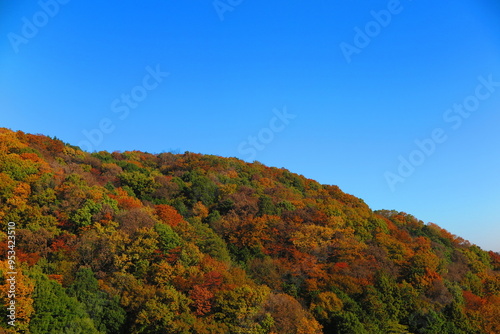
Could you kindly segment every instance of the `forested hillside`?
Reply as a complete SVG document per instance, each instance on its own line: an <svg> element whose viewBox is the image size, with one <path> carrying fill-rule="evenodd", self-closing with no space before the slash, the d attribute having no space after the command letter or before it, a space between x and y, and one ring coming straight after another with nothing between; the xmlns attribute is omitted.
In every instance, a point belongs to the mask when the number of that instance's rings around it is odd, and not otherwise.
<svg viewBox="0 0 500 334"><path fill-rule="evenodd" d="M344 193L337 186L323 185L288 171L236 159L190 153L99 152L90 154L57 139L0 129L0 270L3 275L1 333L256 333L312 334L319 333L448 333L453 334L500 333L500 254L485 251L433 224L426 224L407 213L391 211L373 211L360 199ZM15 298L9 297L11 271L15 265ZM15 299L15 326L10 325L8 305ZM15 263L8 261L9 248L15 251Z"/></svg>

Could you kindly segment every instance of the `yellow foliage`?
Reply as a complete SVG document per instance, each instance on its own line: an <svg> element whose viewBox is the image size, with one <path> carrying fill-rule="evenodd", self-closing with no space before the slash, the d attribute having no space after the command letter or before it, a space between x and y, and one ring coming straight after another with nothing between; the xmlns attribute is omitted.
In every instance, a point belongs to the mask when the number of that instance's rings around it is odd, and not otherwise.
<svg viewBox="0 0 500 334"><path fill-rule="evenodd" d="M315 301L310 305L310 309L319 319L328 320L333 313L341 311L343 307L343 303L341 299L337 297L337 295L333 292L328 291L326 292L322 292L317 296Z"/></svg>
<svg viewBox="0 0 500 334"><path fill-rule="evenodd" d="M34 310L33 305L33 299L34 283L26 276L24 274L21 268L15 268L16 275L9 275L8 273L13 271L9 267L7 260L0 262L0 270L2 273L2 285L0 285L0 290L6 307L8 306L9 300L15 300L16 312L16 328L22 330L27 330ZM11 299L5 298L9 295L10 285L7 279L11 277L11 276L15 278L15 297Z"/></svg>

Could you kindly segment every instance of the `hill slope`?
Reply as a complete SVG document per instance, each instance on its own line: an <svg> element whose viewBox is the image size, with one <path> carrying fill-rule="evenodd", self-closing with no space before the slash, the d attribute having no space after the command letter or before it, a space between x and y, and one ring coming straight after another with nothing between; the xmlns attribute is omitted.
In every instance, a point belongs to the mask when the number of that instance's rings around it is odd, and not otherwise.
<svg viewBox="0 0 500 334"><path fill-rule="evenodd" d="M283 169L271 168L258 163L249 164L236 159L188 153L178 155L163 153L155 155L141 152L88 153L55 139L0 128L0 192L1 248L15 250L15 262L8 262L7 251L1 253L1 272L6 279L11 278L9 265L15 269L15 298L8 295L12 281L4 281L1 298L5 306L15 300L15 329L3 320L1 326L13 333L291 333L500 333L500 254L483 250L433 224L425 224L409 214L392 211L372 212L362 200L342 192L338 187L323 185ZM4 306L2 318L8 320L9 310Z"/></svg>

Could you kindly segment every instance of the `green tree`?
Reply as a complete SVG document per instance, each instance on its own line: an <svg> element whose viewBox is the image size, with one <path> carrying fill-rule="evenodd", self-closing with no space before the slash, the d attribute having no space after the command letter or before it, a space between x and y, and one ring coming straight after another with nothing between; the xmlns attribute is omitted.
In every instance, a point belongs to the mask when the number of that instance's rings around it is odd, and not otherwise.
<svg viewBox="0 0 500 334"><path fill-rule="evenodd" d="M171 250L182 245L182 240L178 234L168 225L164 224L156 224L154 227L159 236L159 248L166 253Z"/></svg>
<svg viewBox="0 0 500 334"><path fill-rule="evenodd" d="M410 315L409 320L410 332L415 333L436 334L447 333L446 328L446 321L443 316L442 313L438 313L431 309L430 310L420 309Z"/></svg>
<svg viewBox="0 0 500 334"><path fill-rule="evenodd" d="M211 229L208 224L198 222L194 222L193 224L196 233L196 237L193 241L200 249L203 252L208 254L213 257L227 263L231 262L230 261L230 256L229 251L226 244L224 240Z"/></svg>
<svg viewBox="0 0 500 334"><path fill-rule="evenodd" d="M278 214L278 211L276 207L273 202L271 197L266 195L262 195L259 199L258 205L259 207L259 213L258 213L260 216L265 215L274 215Z"/></svg>
<svg viewBox="0 0 500 334"><path fill-rule="evenodd" d="M120 330L125 320L126 313L120 306L116 298L112 298L106 293L99 290L98 282L91 269L83 268L77 272L75 280L69 289L68 293L69 295L77 298L85 307L86 311L94 322L95 326L101 331L105 333L120 333Z"/></svg>
<svg viewBox="0 0 500 334"><path fill-rule="evenodd" d="M209 178L201 173L200 171L195 170L186 173L183 175L183 179L186 183L184 190L186 197L190 199L191 205L192 206L200 200L204 205L208 207L214 203L218 200L219 190L217 185Z"/></svg>
<svg viewBox="0 0 500 334"><path fill-rule="evenodd" d="M264 286L252 287L248 285L241 285L232 290L226 291L222 291L215 296L217 307L216 319L223 322L231 329L230 333L238 333L259 334L263 332L263 328L258 322L258 318L259 312L263 310L264 303L270 292L268 287Z"/></svg>
<svg viewBox="0 0 500 334"><path fill-rule="evenodd" d="M146 175L138 171L134 171L130 172L124 172L118 176L119 179L123 185L131 188L137 197L142 199L149 195L150 195L154 192L158 185L155 182L154 177Z"/></svg>
<svg viewBox="0 0 500 334"><path fill-rule="evenodd" d="M333 323L334 332L340 334L369 334L369 333L359 319L355 313L349 312L342 312L333 318L332 324Z"/></svg>
<svg viewBox="0 0 500 334"><path fill-rule="evenodd" d="M152 298L148 299L141 307L130 333L158 333L181 334L189 334L195 319L188 306L193 302L183 294L179 292L172 287L167 286L157 291L156 295Z"/></svg>
<svg viewBox="0 0 500 334"><path fill-rule="evenodd" d="M87 200L84 205L73 213L70 218L74 224L78 227L84 227L88 226L92 224L92 217L96 214L102 209L102 205L97 203L92 200Z"/></svg>
<svg viewBox="0 0 500 334"><path fill-rule="evenodd" d="M96 329L95 324L86 312L84 306L74 297L70 297L62 286L57 281L51 280L44 274L35 268L30 274L35 281L34 298L34 309L35 311L30 323L30 333L35 334L57 333L66 334L75 333L96 334L103 333Z"/></svg>

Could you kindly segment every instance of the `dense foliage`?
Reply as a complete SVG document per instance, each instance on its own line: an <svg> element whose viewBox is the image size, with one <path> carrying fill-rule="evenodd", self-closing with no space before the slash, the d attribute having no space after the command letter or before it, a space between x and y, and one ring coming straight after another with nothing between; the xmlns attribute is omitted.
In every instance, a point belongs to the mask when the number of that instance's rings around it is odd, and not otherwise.
<svg viewBox="0 0 500 334"><path fill-rule="evenodd" d="M433 224L425 224L409 214L392 211L371 211L362 200L344 193L336 186L323 185L285 170L239 160L199 154L151 154L140 152L86 153L57 139L0 129L0 219L4 227L0 233L1 254L0 271L7 279L7 222L16 222L17 288L16 328L7 325L7 309L3 306L0 332L13 333L300 333L304 334L325 333L500 333L500 254L483 250ZM3 281L1 299L7 304L8 281Z"/></svg>

